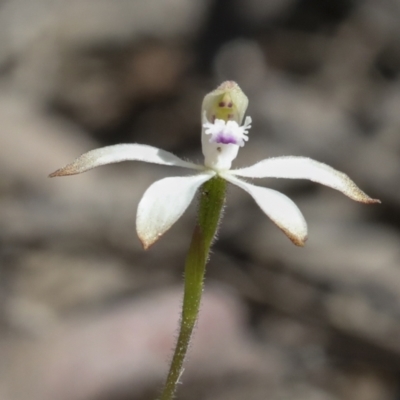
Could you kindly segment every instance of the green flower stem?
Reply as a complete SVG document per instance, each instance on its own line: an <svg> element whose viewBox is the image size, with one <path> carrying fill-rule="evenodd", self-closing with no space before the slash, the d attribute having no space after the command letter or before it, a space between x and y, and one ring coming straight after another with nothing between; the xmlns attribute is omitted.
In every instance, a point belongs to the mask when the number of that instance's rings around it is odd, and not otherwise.
<svg viewBox="0 0 400 400"><path fill-rule="evenodd" d="M218 177L214 177L202 186L200 203L199 208L198 221L194 230L190 247L187 257L185 267L185 274L184 295L179 335L166 383L161 396L159 400L172 400L178 383L183 370L183 363L189 347L192 335L198 316L202 293L206 265L208 258L210 247L217 232L218 226L225 200L226 181Z"/></svg>

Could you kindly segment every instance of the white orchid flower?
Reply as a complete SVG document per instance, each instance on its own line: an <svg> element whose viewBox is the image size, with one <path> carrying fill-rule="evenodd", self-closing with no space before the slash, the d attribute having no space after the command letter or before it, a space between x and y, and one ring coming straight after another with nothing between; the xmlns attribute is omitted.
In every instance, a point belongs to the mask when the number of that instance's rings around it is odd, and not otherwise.
<svg viewBox="0 0 400 400"><path fill-rule="evenodd" d="M251 118L247 117L241 126L248 103L247 98L236 83L228 81L206 96L203 102L202 113L202 148L205 159L204 166L185 161L169 152L151 146L139 144L120 144L96 149L82 155L73 162L51 174L50 177L78 174L99 166L124 161L141 161L169 166L188 168L196 171L195 175L162 179L152 184L144 194L138 206L136 224L137 233L145 249L149 247L155 242L180 218L194 198L196 192L202 184L217 175L249 193L262 210L288 237L296 245L303 246L307 238L307 224L301 212L292 200L283 194L272 189L256 186L240 178L273 178L306 179L319 183L337 190L356 201L366 203L377 203L381 201L371 198L358 188L348 176L327 165L305 157L288 156L265 159L249 167L231 170L231 164L238 154L239 148L243 146L248 139L248 131L251 126Z"/></svg>

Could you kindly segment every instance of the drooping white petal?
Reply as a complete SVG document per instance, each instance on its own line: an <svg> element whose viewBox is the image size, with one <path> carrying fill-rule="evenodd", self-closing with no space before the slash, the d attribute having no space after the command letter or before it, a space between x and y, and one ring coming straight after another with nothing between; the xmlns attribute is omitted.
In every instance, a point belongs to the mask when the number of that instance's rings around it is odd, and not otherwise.
<svg viewBox="0 0 400 400"><path fill-rule="evenodd" d="M80 156L76 160L62 168L50 174L50 177L62 176L78 174L102 165L114 163L118 163L124 161L141 161L165 165L182 167L199 170L204 170L204 167L193 163L187 162L169 152L151 146L139 144L119 144L96 149L88 152Z"/></svg>
<svg viewBox="0 0 400 400"><path fill-rule="evenodd" d="M319 183L337 190L354 200L365 203L380 203L379 200L371 198L367 195L345 174L334 169L327 165L305 157L300 157L288 156L286 157L269 158L259 162L249 167L230 171L231 173L238 176L256 178L267 178L265 177L296 179L307 179Z"/></svg>
<svg viewBox="0 0 400 400"><path fill-rule="evenodd" d="M138 206L136 222L136 227L138 235L145 249L149 247L158 240L160 236L166 232L181 216L190 204L199 186L214 176L215 172L205 172L198 175L185 177L170 177L157 181L150 186L144 194Z"/></svg>
<svg viewBox="0 0 400 400"><path fill-rule="evenodd" d="M262 210L288 237L296 246L304 246L305 242L307 239L307 224L301 212L293 201L283 194L274 190L253 185L234 177L229 173L219 174L228 181L237 186L238 186L250 194Z"/></svg>

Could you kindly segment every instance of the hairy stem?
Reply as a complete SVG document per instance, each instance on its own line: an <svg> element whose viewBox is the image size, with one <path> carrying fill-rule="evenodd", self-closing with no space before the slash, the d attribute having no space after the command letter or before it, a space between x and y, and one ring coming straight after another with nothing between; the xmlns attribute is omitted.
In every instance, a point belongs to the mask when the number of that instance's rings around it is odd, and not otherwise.
<svg viewBox="0 0 400 400"><path fill-rule="evenodd" d="M202 186L200 203L199 208L198 221L194 230L190 247L186 260L185 269L184 294L182 313L180 324L180 331L178 339L165 386L161 395L160 400L172 400L183 369L184 360L187 353L193 332L198 316L202 293L206 265L208 258L210 248L218 228L218 225L225 200L226 181L218 177L214 177Z"/></svg>

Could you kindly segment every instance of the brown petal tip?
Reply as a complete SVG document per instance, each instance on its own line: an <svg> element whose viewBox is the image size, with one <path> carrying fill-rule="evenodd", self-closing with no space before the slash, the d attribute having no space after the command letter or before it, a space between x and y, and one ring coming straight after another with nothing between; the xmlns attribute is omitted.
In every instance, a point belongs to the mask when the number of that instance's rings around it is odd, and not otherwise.
<svg viewBox="0 0 400 400"><path fill-rule="evenodd" d="M354 182L350 180L347 175L345 175L345 179L347 182L347 188L344 190L342 192L353 200L366 204L373 204L380 203L382 202L378 199L374 199L369 196L358 187Z"/></svg>
<svg viewBox="0 0 400 400"><path fill-rule="evenodd" d="M370 198L365 201L364 202L364 203L369 204L381 204L381 200L377 199L374 199Z"/></svg>
<svg viewBox="0 0 400 400"><path fill-rule="evenodd" d="M47 176L51 178L56 177L57 177L73 175L81 173L79 172L75 166L70 164L62 168L58 169L52 173Z"/></svg>
<svg viewBox="0 0 400 400"><path fill-rule="evenodd" d="M300 247L304 247L306 243L307 239L308 238L302 239L304 240L299 240L296 238L297 239L290 238L290 239L296 246Z"/></svg>
<svg viewBox="0 0 400 400"><path fill-rule="evenodd" d="M59 169L48 175L49 179L50 178L61 176L63 176L62 171L62 169Z"/></svg>
<svg viewBox="0 0 400 400"><path fill-rule="evenodd" d="M151 244L144 243L146 242L141 242L142 245L144 250L146 251L147 250L152 246L152 242Z"/></svg>
<svg viewBox="0 0 400 400"><path fill-rule="evenodd" d="M294 244L299 247L304 247L308 238L308 236L307 235L303 236L292 234L294 233L286 229L283 229L281 228L285 234L291 241Z"/></svg>
<svg viewBox="0 0 400 400"><path fill-rule="evenodd" d="M138 235L140 241L142 245L144 250L147 250L156 243L161 236L161 235L156 236L158 237L145 237L143 234L142 236Z"/></svg>

